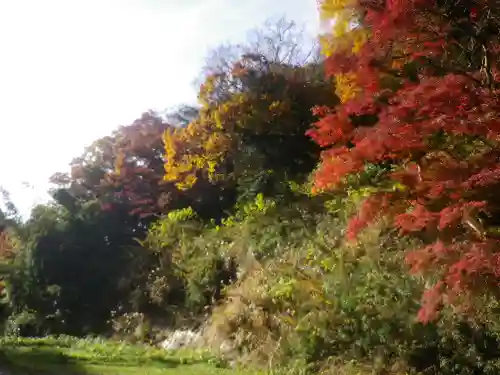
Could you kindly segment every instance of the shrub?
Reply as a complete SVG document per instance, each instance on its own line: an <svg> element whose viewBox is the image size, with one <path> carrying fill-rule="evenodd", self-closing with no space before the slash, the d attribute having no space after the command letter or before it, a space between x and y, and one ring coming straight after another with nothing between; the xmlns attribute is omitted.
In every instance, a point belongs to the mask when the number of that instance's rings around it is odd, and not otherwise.
<svg viewBox="0 0 500 375"><path fill-rule="evenodd" d="M240 253L253 254L247 264L246 274L226 289L224 301L214 309L206 336L211 338L214 347L219 347L222 341L231 340L243 362L288 369L293 372L362 373L368 368L373 373L401 374L422 372L426 374L458 374L495 373L497 369L496 336L490 328L459 319L451 310L443 321L425 325L417 322L415 318L420 305L420 296L425 287L425 279L409 276L403 264L405 252L420 244L399 237L382 222L364 231L356 244L342 242L345 220L337 215L319 211L305 210L300 205L293 207L276 207L257 217L250 217L234 226L234 240Z"/></svg>

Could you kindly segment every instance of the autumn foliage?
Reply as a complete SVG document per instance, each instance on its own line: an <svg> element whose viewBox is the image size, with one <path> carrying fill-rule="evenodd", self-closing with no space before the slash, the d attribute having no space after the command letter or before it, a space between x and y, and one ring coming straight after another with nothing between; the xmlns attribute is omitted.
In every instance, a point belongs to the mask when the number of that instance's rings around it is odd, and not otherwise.
<svg viewBox="0 0 500 375"><path fill-rule="evenodd" d="M318 107L314 110L323 116L308 133L325 149L315 177L315 190L320 191L337 191L348 187L358 189L369 188L370 192L349 224L348 237L353 240L359 231L382 216L390 217L402 233L421 236L429 245L408 254L407 260L413 272L430 272L439 275L439 281L425 294L419 318L424 322L434 318L439 307L447 303L464 305L473 291L489 285L494 292L500 282L500 239L497 235L499 201L497 191L500 181L499 147L500 135L500 92L498 84L498 8L486 1L462 1L454 2L430 0L372 1L336 1L324 0L321 6L324 23L335 20L332 31L323 37L327 74L336 76L337 90L343 102L335 108ZM370 168L378 170L376 178L362 179Z"/></svg>
<svg viewBox="0 0 500 375"><path fill-rule="evenodd" d="M257 32L248 44L223 46L211 54L199 78L198 106L181 106L170 113L150 111L95 142L70 164L71 173L57 173L52 177L54 201L33 208L30 219L23 223L5 192L0 213L0 278L5 277L5 294L0 283L0 310L7 335L100 335L155 344L172 330L204 327L206 343L218 352L222 344L235 349L223 357L242 364L262 365L264 371L292 374L500 374L500 327L498 320L500 269L500 163L500 107L498 77L498 6L474 0L321 0L321 19L325 32L320 38L322 57L301 38L294 22L283 19Z"/></svg>
<svg viewBox="0 0 500 375"><path fill-rule="evenodd" d="M248 54L231 64L231 70L212 74L206 77L199 91L200 115L184 127L167 129L163 138L165 149L165 181L174 182L180 190L191 189L201 176L205 176L212 181L231 180L239 184L246 174L255 180L258 173L270 171L284 180L304 179L316 165L319 155L319 147L306 136L305 132L316 118L309 109L315 104L330 105L337 103L338 99L330 85L318 72L322 68L317 62L300 66L271 61L261 54Z"/></svg>

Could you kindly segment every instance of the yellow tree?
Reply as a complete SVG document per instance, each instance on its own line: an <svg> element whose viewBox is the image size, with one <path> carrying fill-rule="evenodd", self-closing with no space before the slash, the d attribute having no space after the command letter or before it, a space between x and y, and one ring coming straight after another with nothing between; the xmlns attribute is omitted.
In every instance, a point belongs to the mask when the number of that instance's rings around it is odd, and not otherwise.
<svg viewBox="0 0 500 375"><path fill-rule="evenodd" d="M196 181L199 173L207 174L212 180L222 177L236 180L245 174L249 178L249 171L260 172L272 171L279 174L281 180L287 178L294 179L305 176L312 170L318 159L320 149L304 134L315 118L310 110L315 104L332 105L337 104L337 99L331 87L331 83L323 79L321 67L317 64L302 66L294 66L267 61L262 55L247 54L234 64L230 72L210 75L201 87L199 98L202 107L198 118L186 127L168 130L164 135L165 153L165 180L176 181L178 188L185 189L191 187ZM216 92L220 86L233 88L224 95L225 99L221 101ZM230 82L221 86L221 80Z"/></svg>

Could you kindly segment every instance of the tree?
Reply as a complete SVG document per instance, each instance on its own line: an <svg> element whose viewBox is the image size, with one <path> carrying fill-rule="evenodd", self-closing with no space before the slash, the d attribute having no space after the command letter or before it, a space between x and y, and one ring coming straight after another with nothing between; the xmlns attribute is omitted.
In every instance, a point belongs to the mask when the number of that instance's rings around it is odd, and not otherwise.
<svg viewBox="0 0 500 375"><path fill-rule="evenodd" d="M315 118L310 110L314 103L333 104L337 101L329 83L317 78L317 70L315 66L302 67L273 64L262 61L259 56L248 55L237 64L231 77L209 77L201 89L200 96L203 106L198 119L185 128L169 130L165 135L166 157L166 181L176 181L180 188L189 188L203 170L214 180L231 178L236 184L243 183L243 178L256 181L258 173L267 179L303 181L316 164L319 154L319 148L304 134ZM212 81L216 79L234 80L231 85L241 87L225 100L219 103L212 100L212 92L217 89ZM255 64L265 64L254 69Z"/></svg>
<svg viewBox="0 0 500 375"><path fill-rule="evenodd" d="M104 205L121 204L127 204L133 214L136 209L142 213L157 212L165 203L161 200L162 196L158 182L162 178L157 176L155 181L155 173L159 173L163 165L161 136L168 126L160 117L153 113L145 113L131 125L119 127L112 135L99 139L86 149L82 156L73 160L71 164L71 175L58 173L52 177L52 181L60 187L68 190L72 196L84 201L99 199Z"/></svg>
<svg viewBox="0 0 500 375"><path fill-rule="evenodd" d="M417 234L427 241L427 247L409 253L407 259L413 270L438 274L438 280L423 297L423 306L419 315L422 321L433 319L440 306L447 303L472 308L468 300L477 290L494 292L500 276L498 265L500 243L497 234L499 202L494 193L499 184L498 163L500 134L498 88L498 35L499 9L486 1L463 1L453 2L432 0L389 2L350 1L341 3L327 0L321 4L325 22L335 16L338 21L330 35L323 38L323 45L328 56L325 63L328 76L336 75L337 89L343 103L335 108L317 107L316 112L323 116L309 133L321 146L327 147L322 156L322 162L315 174L316 190L358 189L365 198L356 216L351 220L348 233L351 239L365 226L384 215L393 218L394 225L404 233Z"/></svg>
<svg viewBox="0 0 500 375"><path fill-rule="evenodd" d="M182 105L174 110L166 111L165 119L167 123L174 127L184 127L188 125L192 121L196 119L199 115L199 108L194 106Z"/></svg>
<svg viewBox="0 0 500 375"><path fill-rule="evenodd" d="M111 311L121 304L127 305L130 290L125 287L133 276L134 263L137 256L134 252L137 247L134 225L125 223L124 218L129 218L128 212L121 210L103 211L97 201L89 201L80 205L76 211L71 212L61 205L54 203L35 207L30 218L23 226L18 250L12 263L13 268L8 281L10 311L14 316L28 312L34 312L36 321L35 331L28 334L72 334L76 335L105 332L108 327L108 320L111 316Z"/></svg>
<svg viewBox="0 0 500 375"><path fill-rule="evenodd" d="M334 105L338 100L331 89L331 82L324 79L322 67L313 57L314 45L310 48L301 44L305 36L295 23L282 18L275 23L267 22L262 29L254 31L253 38L247 44L237 46L225 45L216 50L210 57L204 71L206 78L200 88L199 98L201 106L198 118L182 129L171 129L165 133L165 180L175 182L180 189L188 189L202 176L207 176L213 181L233 181L242 196L252 199L258 192L274 193L287 181L304 182L316 163L321 149L304 134L316 117L310 111L314 104Z"/></svg>
<svg viewBox="0 0 500 375"><path fill-rule="evenodd" d="M200 86L210 79L213 86L211 92L211 101L223 101L228 100L229 96L241 89L238 80L232 77L235 64L241 63L242 58L248 56L253 58L246 61L247 66L253 70L266 69L267 64L286 66L319 66L322 58L317 40L307 35L304 28L283 16L276 19L269 19L258 27L250 31L245 42L237 44L228 43L220 45L209 51L200 75L196 80L196 84Z"/></svg>
<svg viewBox="0 0 500 375"><path fill-rule="evenodd" d="M5 266L12 258L18 249L18 244L19 236L18 232L21 225L21 219L17 208L11 198L9 191L2 187L0 187L0 192L2 196L2 202L5 207L4 209L0 209L0 265ZM4 274L4 271L10 267L0 267L0 274Z"/></svg>
<svg viewBox="0 0 500 375"><path fill-rule="evenodd" d="M72 175L58 173L51 179L58 187L57 200L65 206L74 205L73 200L84 202L96 199L107 209L120 206L126 207L131 215L140 215L143 228L158 216L173 210L191 206L205 219L223 215L222 211L232 203L230 196L219 187L202 181L198 185L196 190L188 192L179 191L174 185L163 180L164 172L164 147L162 138L165 131L173 127L157 114L150 112L144 114L130 125L118 128L112 135L98 140L88 147L82 156L73 160L71 164ZM196 115L196 108L182 107L176 111L167 113L167 117L179 126Z"/></svg>

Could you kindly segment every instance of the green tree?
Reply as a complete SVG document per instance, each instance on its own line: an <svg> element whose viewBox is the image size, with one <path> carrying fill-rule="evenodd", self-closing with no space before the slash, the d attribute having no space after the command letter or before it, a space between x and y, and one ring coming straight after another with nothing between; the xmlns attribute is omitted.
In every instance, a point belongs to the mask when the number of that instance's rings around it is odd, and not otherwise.
<svg viewBox="0 0 500 375"><path fill-rule="evenodd" d="M121 287L121 281L130 277L134 261L133 250L136 246L134 225L126 225L123 217L130 217L125 210L102 211L98 202L90 201L82 204L74 212L57 203L36 207L23 229L21 246L14 260L14 270L9 285L10 301L13 317L29 312L34 313L36 324L30 334L62 333L79 335L83 334L104 332L112 310L121 303L126 303L129 291Z"/></svg>

